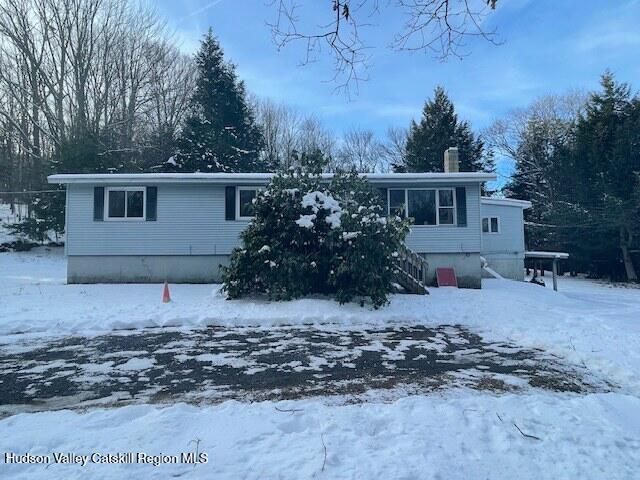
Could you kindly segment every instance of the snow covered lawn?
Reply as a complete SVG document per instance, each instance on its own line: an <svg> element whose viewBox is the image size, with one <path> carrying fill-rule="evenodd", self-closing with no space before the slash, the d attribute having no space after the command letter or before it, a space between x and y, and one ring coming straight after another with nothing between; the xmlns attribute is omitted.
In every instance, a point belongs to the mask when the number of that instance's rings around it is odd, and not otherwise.
<svg viewBox="0 0 640 480"><path fill-rule="evenodd" d="M180 404L166 408L135 406L109 410L94 410L83 414L67 411L15 415L0 422L0 451L52 456L52 452L71 452L82 456L97 453L138 452L173 455L196 450L208 453L208 463L194 466L186 464L140 465L122 464L48 465L1 465L6 479L65 478L120 479L124 478L281 479L533 479L636 479L640 463L640 401L635 397L618 394L598 394L585 396L548 394L496 396L475 391L455 390L443 395L405 397L392 403L371 403L341 406L328 405L322 401L268 402L249 404L230 401L211 407L197 407Z"/></svg>
<svg viewBox="0 0 640 480"><path fill-rule="evenodd" d="M369 402L352 405L338 404L327 397L281 402L240 403L232 400L216 405L137 405L105 410L59 411L12 415L0 421L0 453L51 455L55 452L90 453L142 452L157 455L197 450L208 453L209 463L200 465L49 465L2 465L10 478L164 478L174 476L186 478L505 478L639 478L640 466L640 289L619 287L580 279L560 278L559 292L529 284L492 280L484 281L482 290L431 289L431 296L394 296L389 307L375 311L322 299L308 299L285 303L224 300L214 285L175 285L170 288L174 302L162 305L160 285L65 285L65 263L61 250L0 254L0 349L13 352L20 344L70 335L98 336L117 329L172 325L184 331L205 326L331 324L332 330L411 325L430 327L458 324L490 341L509 342L524 348L539 349L567 363L578 365L613 384L612 393L559 393L534 389L499 394L461 388L391 400L372 391ZM123 365L139 370L141 359L132 353Z"/></svg>
<svg viewBox="0 0 640 480"><path fill-rule="evenodd" d="M5 204L0 201L0 244L16 240L15 235L11 233L7 227L8 225L16 223L19 221L19 214L23 211L26 213L26 208L22 205L16 205L16 211L12 214L9 204Z"/></svg>

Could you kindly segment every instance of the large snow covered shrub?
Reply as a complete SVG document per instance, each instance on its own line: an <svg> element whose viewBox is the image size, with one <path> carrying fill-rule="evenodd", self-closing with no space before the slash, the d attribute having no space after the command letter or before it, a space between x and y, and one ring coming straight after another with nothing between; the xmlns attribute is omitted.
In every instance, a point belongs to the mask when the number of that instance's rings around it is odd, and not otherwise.
<svg viewBox="0 0 640 480"><path fill-rule="evenodd" d="M234 250L229 267L223 269L224 288L230 298L238 298L248 294L262 293L274 300L288 300L315 293L333 295L341 304L356 299L363 303L367 296L375 308L385 305L393 278L393 254L403 241L408 231L408 222L396 217L385 217L380 194L356 174L337 174L330 183L321 182L319 177L298 173L276 176L265 190L258 195L254 203L255 217L241 235L243 246Z"/></svg>

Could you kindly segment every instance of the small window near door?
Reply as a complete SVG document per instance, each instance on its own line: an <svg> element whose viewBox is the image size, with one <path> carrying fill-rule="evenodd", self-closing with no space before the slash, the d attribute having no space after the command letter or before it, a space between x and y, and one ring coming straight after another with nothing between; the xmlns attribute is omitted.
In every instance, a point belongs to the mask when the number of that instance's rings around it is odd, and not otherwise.
<svg viewBox="0 0 640 480"><path fill-rule="evenodd" d="M117 188L110 188L106 190L107 200L106 220L143 220L145 208L145 187L135 187Z"/></svg>
<svg viewBox="0 0 640 480"><path fill-rule="evenodd" d="M251 220L255 215L254 210L254 202L261 188L249 187L238 187L237 192L237 208L238 208L236 217L239 219Z"/></svg>
<svg viewBox="0 0 640 480"><path fill-rule="evenodd" d="M482 219L482 233L492 233L497 234L500 230L500 226L499 217L486 217Z"/></svg>

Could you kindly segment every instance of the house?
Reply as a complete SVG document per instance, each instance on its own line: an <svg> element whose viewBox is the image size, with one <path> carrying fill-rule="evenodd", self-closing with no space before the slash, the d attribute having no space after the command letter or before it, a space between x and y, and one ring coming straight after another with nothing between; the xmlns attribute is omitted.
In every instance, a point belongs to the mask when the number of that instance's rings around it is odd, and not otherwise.
<svg viewBox="0 0 640 480"><path fill-rule="evenodd" d="M527 201L504 198L494 198L482 197L480 201L481 205L481 217L482 255L494 271L506 278L524 281L524 270L525 248L523 210L531 207L531 203Z"/></svg>
<svg viewBox="0 0 640 480"><path fill-rule="evenodd" d="M257 192L270 181L272 173L167 173L163 174L66 174L49 176L49 183L66 184L66 254L68 258L67 283L173 282L177 283L220 282L220 265L227 265L233 248L240 246L239 235L251 219L251 203ZM524 251L522 211L526 203L510 200L485 199L480 196L482 183L496 179L495 174L458 172L457 149L450 149L445 153L445 173L410 173L366 174L368 181L380 190L387 199L387 212L414 217L414 224L406 241L407 247L427 258L429 266L427 282L434 283L436 266L455 267L459 286L474 288L481 287L481 254L496 263L497 269L507 277L522 279Z"/></svg>

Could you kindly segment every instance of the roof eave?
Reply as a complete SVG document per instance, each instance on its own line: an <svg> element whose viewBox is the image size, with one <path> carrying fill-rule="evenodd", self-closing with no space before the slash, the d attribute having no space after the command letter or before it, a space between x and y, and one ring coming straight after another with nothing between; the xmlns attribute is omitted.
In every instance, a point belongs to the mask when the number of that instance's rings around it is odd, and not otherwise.
<svg viewBox="0 0 640 480"><path fill-rule="evenodd" d="M499 198L485 197L481 197L481 203L485 204L505 206L511 206L518 207L523 209L527 209L532 207L532 203L529 201L517 199L507 198Z"/></svg>
<svg viewBox="0 0 640 480"><path fill-rule="evenodd" d="M67 184L147 184L170 183L196 183L219 184L266 184L275 174L267 173L227 173L215 174L179 173L143 174L64 174L52 175L48 177L48 183ZM361 174L372 183L378 184L389 183L400 183L405 184L451 182L460 183L481 183L496 180L496 175L488 173L479 173L466 172L462 173L423 173L411 174L407 173L387 174ZM322 174L323 179L330 179L334 174Z"/></svg>

